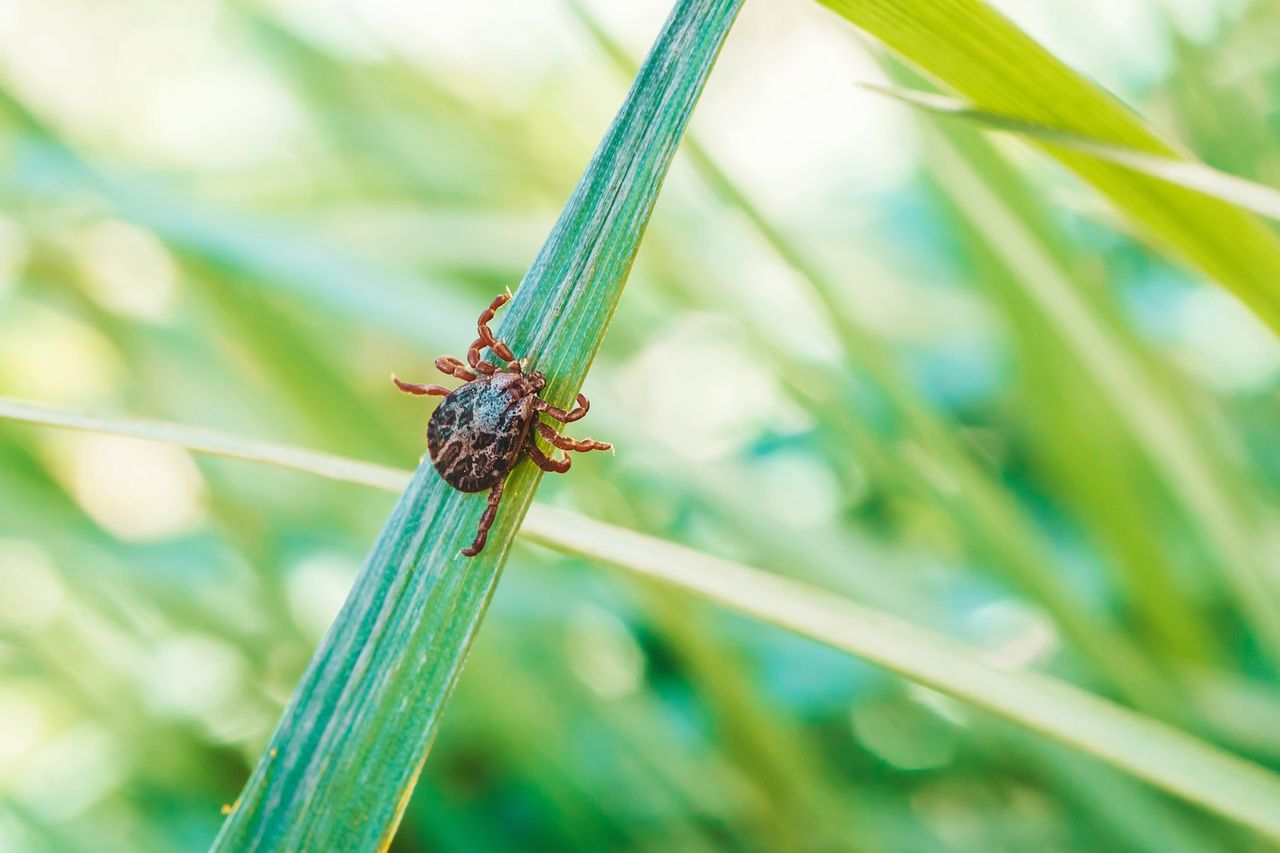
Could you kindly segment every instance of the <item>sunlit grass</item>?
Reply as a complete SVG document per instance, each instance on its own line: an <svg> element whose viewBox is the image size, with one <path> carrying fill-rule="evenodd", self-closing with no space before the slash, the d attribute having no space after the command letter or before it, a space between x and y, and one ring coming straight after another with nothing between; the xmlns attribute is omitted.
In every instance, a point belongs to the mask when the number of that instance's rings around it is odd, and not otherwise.
<svg viewBox="0 0 1280 853"><path fill-rule="evenodd" d="M931 87L853 39L844 15L975 110L1160 158L1183 150L1265 191L1280 184L1272 120L1280 14L1261 1L1125 39L1127 66L1103 38L1061 58L1124 96L1141 120L1057 64L972 0L828 5L749 3L708 89L584 388L594 402L589 433L616 442L619 455L545 481L526 532L558 550L516 544L394 843L401 850L598 849L1232 849L1258 845L1271 798L1233 758L1280 770L1280 706L1274 636L1277 386L1275 227L1219 200L1077 150L1055 151L1082 179L1010 136L907 108L856 84ZM524 276L667 10L590 2L584 20L561 2L391 9L239 3L207 15L193 7L24 0L0 18L0 394L75 410L201 425L202 450L321 448L344 478L392 485L421 456L425 406L394 394L386 374L427 372L435 355L464 348L479 305ZM4 424L0 436L0 849L205 849L233 804L392 505L384 496L290 471ZM857 651L889 671L769 626L770 586L734 580L709 594L684 547L793 581L856 623ZM1211 747L1221 776L1065 705L1007 713L1042 676L1109 699ZM665 590L598 571L603 562L627 563L593 523L647 535ZM875 614L957 642L895 664L873 652ZM961 650L1012 670L970 679ZM807 613L787 626L813 636L827 624Z"/></svg>

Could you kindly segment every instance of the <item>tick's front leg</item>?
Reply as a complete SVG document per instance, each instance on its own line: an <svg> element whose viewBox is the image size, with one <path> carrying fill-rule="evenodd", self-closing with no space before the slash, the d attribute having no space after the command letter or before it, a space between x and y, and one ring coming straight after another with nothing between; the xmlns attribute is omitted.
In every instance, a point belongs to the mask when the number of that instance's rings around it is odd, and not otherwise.
<svg viewBox="0 0 1280 853"><path fill-rule="evenodd" d="M416 395L425 395L446 396L450 393L450 389L438 385L430 384L422 384L408 383L401 380L392 373L392 382L403 392Z"/></svg>
<svg viewBox="0 0 1280 853"><path fill-rule="evenodd" d="M506 368L508 372L521 373L519 362L506 344L495 337L487 324L494 318L496 310L512 298L509 293L504 293L495 298L489 307L479 317L477 323L477 339L468 350L468 361L474 369L491 375L494 371L493 366L480 361L480 351L487 346L501 359L507 363Z"/></svg>
<svg viewBox="0 0 1280 853"><path fill-rule="evenodd" d="M476 374L467 369L461 362L450 356L441 356L436 359L435 364L438 370L446 374L469 382L477 378Z"/></svg>
<svg viewBox="0 0 1280 853"><path fill-rule="evenodd" d="M488 532L494 522L505 484L505 479L493 487L490 492L486 509L480 520L476 536L471 546L461 551L462 556L473 557L483 549L487 540Z"/></svg>

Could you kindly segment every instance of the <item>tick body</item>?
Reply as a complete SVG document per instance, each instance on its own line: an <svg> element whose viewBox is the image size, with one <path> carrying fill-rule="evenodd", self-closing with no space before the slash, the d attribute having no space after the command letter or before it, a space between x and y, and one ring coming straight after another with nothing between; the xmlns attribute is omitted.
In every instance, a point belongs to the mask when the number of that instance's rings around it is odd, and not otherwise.
<svg viewBox="0 0 1280 853"><path fill-rule="evenodd" d="M526 372L505 343L494 338L487 325L497 309L510 299L508 294L499 295L481 315L477 324L478 338L468 350L468 367L450 356L440 356L435 365L443 372L466 382L452 391L442 386L410 384L393 377L394 384L407 394L445 396L430 418L427 431L428 450L434 466L448 485L466 493L490 490L489 502L472 545L461 552L468 557L480 553L496 515L507 476L525 454L543 470L564 473L572 465L567 453L558 460L548 456L538 446L535 433L563 451L610 450L611 444L562 436L539 416L543 415L566 424L584 417L590 405L585 395L578 395L576 407L567 412L544 401L539 395L547 382L539 371ZM503 368L481 359L481 351L487 348L506 363Z"/></svg>
<svg viewBox="0 0 1280 853"><path fill-rule="evenodd" d="M527 390L527 379L515 373L499 373L492 377L478 378L463 385L450 393L433 412L427 428L428 449L433 463L446 482L462 492L477 492L496 486L518 462L535 415L534 402L538 398Z"/></svg>

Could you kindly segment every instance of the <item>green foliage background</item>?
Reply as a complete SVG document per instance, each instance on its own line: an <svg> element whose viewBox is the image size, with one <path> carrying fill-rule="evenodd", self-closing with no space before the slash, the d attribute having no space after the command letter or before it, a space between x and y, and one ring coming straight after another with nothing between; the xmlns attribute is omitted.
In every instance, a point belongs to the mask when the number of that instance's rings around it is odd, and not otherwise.
<svg viewBox="0 0 1280 853"><path fill-rule="evenodd" d="M1177 189L1155 190L1115 167L1077 167L1090 186L1010 140L898 107L911 173L889 183L855 167L785 197L764 177L794 164L719 158L735 114L711 77L711 115L693 126L586 387L594 411L572 431L614 441L618 457L579 458L569 476L545 478L538 501L782 574L964 641L997 667L1046 671L1270 768L1280 768L1277 518L1280 348L1229 290L1269 316L1274 228ZM350 17L301 14L290 4L43 1L0 22L0 354L0 395L199 425L408 469L420 457L427 407L392 391L386 373L425 378L436 353L462 354L477 310L523 274L596 144L661 16L606 26L575 6L530 3L522 13L555 19L540 50L519 51L480 28L454 49L529 68L524 87L483 64L408 50ZM593 560L517 543L393 846L407 850L583 849L1154 850L1258 849L1259 838L1072 750L838 653L681 593L615 577ZM272 467L5 423L0 438L0 849L205 849L216 833L392 504L389 496ZM1153 10L1141 42L1161 57L1141 75L1102 80L1214 168L1273 186L1280 182L1277 102L1280 17L1272 3L1214 8L1193 28ZM755 0L728 41L726 74L739 81L775 49L822 29L849 59L842 78L929 86L818 6ZM241 97L277 135L195 137L202 99L234 116ZM170 42L224 73L166 89L153 73ZM1087 124L1096 112L1047 87L1043 114L1108 142L1149 146ZM956 2L915 4L972 24L945 39L957 56L991 36ZM967 69L907 25L892 48L927 51L944 77ZM874 1L831 5L872 32L896 24ZM87 55L86 34L120 52L68 71L47 57ZM822 133L838 104L814 103L795 135ZM976 69L965 95L991 111L1019 104L981 101L987 81Z"/></svg>

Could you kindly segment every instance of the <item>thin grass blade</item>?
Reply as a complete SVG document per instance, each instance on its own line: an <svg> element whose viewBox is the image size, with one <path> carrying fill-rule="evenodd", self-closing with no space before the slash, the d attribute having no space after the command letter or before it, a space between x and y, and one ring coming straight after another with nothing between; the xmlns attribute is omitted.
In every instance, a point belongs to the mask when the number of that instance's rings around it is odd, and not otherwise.
<svg viewBox="0 0 1280 853"><path fill-rule="evenodd" d="M1073 132L1046 126L979 109L964 100L929 92L863 83L863 88L888 96L907 104L938 114L971 121L987 129L1009 132L1054 146L1078 152L1218 199L1270 218L1280 220L1280 190L1220 171L1199 162L1151 154L1124 146L1109 143Z"/></svg>
<svg viewBox="0 0 1280 853"><path fill-rule="evenodd" d="M215 850L385 849L391 840L496 583L514 535L532 499L541 472L526 462L509 479L502 508L484 551L473 560L461 556L485 507L485 497L453 491L425 461L413 476L369 556L344 607L323 640L258 765L214 844ZM569 404L581 385L618 300L673 153L741 0L681 0L673 11L613 123L502 320L498 335L550 379L544 396L558 405Z"/></svg>
<svg viewBox="0 0 1280 853"><path fill-rule="evenodd" d="M580 556L715 603L849 653L1099 759L1183 799L1234 820L1270 838L1280 840L1280 776L1182 732L1065 683L1030 672L999 670L983 662L980 652L872 608L789 579L562 510L533 505L520 531L523 538L560 552ZM176 444L195 450L284 467L394 492L411 477L408 473L330 455L249 440L184 425L91 416L0 398L0 419L103 432Z"/></svg>

